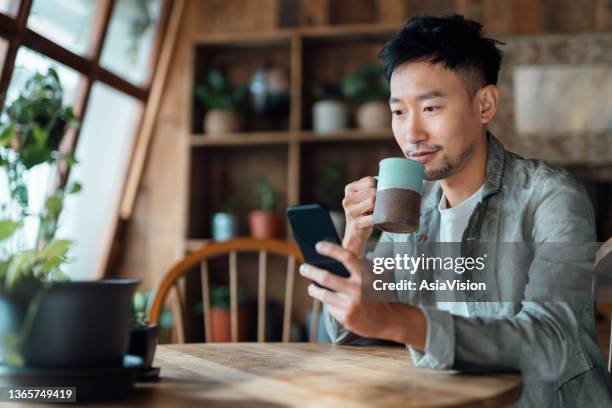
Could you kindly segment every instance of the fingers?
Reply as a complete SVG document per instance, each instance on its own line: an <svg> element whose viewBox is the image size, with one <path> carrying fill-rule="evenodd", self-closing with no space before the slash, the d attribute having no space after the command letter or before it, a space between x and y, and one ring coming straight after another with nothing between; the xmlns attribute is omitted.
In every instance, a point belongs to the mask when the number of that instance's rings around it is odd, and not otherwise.
<svg viewBox="0 0 612 408"><path fill-rule="evenodd" d="M358 218L362 216L371 214L373 212L376 198L376 181L371 177L367 177L356 182L347 185L345 192L345 196L342 203L347 219L351 226L355 226L354 221Z"/></svg>
<svg viewBox="0 0 612 408"><path fill-rule="evenodd" d="M372 195L353 205L349 205L346 210L347 215L353 220L362 216L367 215L372 213L374 209L375 200L375 196Z"/></svg>
<svg viewBox="0 0 612 408"><path fill-rule="evenodd" d="M348 194L352 192L357 192L363 189L370 188L375 188L377 183L375 178L368 176L356 181L349 184L345 187L345 194Z"/></svg>
<svg viewBox="0 0 612 408"><path fill-rule="evenodd" d="M324 288L318 286L314 284L310 284L308 287L308 293L311 297L315 298L328 305L334 308L343 308L343 303L339 296L339 295Z"/></svg>
<svg viewBox="0 0 612 408"><path fill-rule="evenodd" d="M323 241L319 241L315 247L318 253L327 256L340 262L345 266L352 276L361 275L362 264L356 256L351 252L339 245Z"/></svg>
<svg viewBox="0 0 612 408"><path fill-rule="evenodd" d="M326 270L307 264L300 265L299 271L301 275L313 281L326 288L336 291L345 291L349 284L348 279L337 276Z"/></svg>
<svg viewBox="0 0 612 408"><path fill-rule="evenodd" d="M364 215L359 217L352 220L352 225L356 228L362 229L366 229L374 226L373 218L373 214L367 214L369 215Z"/></svg>

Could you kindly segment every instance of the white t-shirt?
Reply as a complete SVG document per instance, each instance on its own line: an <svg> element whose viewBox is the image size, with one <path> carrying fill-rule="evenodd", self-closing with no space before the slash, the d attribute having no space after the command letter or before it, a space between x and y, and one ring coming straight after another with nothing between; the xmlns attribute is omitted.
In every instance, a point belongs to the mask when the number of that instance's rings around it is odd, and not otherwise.
<svg viewBox="0 0 612 408"><path fill-rule="evenodd" d="M443 193L438 207L440 214L440 226L438 242L455 242L460 243L465 229L466 229L469 219L477 204L482 199L483 184L475 193L455 207L448 208L446 198ZM437 302L435 306L439 309L448 311L452 314L468 317L469 313L465 302Z"/></svg>

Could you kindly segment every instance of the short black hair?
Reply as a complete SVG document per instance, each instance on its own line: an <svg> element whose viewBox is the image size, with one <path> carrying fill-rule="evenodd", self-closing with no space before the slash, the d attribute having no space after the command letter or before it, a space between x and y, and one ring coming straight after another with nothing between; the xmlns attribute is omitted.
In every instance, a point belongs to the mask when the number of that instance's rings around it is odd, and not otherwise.
<svg viewBox="0 0 612 408"><path fill-rule="evenodd" d="M442 64L446 68L464 76L469 95L473 96L480 87L491 84L496 84L502 57L502 52L497 48L497 44L504 44L494 39L483 37L482 25L457 14L442 17L438 17L421 14L409 20L403 28L390 41L385 44L378 57L383 61L385 78L389 81L394 70L401 65L408 62L423 61L429 61L433 64Z"/></svg>

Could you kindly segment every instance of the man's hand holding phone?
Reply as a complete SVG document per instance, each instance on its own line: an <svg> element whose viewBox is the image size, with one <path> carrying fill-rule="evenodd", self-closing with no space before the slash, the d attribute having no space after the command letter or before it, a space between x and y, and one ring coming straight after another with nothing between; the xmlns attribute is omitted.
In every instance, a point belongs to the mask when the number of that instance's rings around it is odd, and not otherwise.
<svg viewBox="0 0 612 408"><path fill-rule="evenodd" d="M306 278L314 281L308 287L308 294L326 304L328 310L332 317L346 329L362 337L377 338L395 341L399 343L410 344L419 349L424 351L426 335L426 323L424 315L419 308L395 302L366 302L362 295L362 279L366 279L364 268L365 263L353 253L337 244L321 241L316 244L316 251L320 254L342 263L351 275L347 278L338 276L326 270L307 264L300 266L300 274Z"/></svg>

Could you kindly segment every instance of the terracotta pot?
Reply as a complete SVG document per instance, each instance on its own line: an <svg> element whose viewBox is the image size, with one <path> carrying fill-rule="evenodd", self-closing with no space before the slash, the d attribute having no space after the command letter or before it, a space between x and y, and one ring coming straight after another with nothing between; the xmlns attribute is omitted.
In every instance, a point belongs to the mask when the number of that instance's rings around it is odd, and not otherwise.
<svg viewBox="0 0 612 408"><path fill-rule="evenodd" d="M391 122L391 114L388 105L381 101L366 102L358 107L356 114L356 121L358 128L366 130L389 129Z"/></svg>
<svg viewBox="0 0 612 408"><path fill-rule="evenodd" d="M229 309L215 308L211 308L210 314L211 322L211 342L231 342L231 315ZM246 341L248 337L248 314L246 308L238 308L238 341Z"/></svg>
<svg viewBox="0 0 612 408"><path fill-rule="evenodd" d="M240 116L234 112L214 109L207 112L204 118L204 129L205 133L214 136L237 131L240 127Z"/></svg>
<svg viewBox="0 0 612 408"><path fill-rule="evenodd" d="M276 213L259 210L255 210L250 212L248 217L249 221L250 233L252 237L260 239L273 238L278 237L279 225L279 221Z"/></svg>

